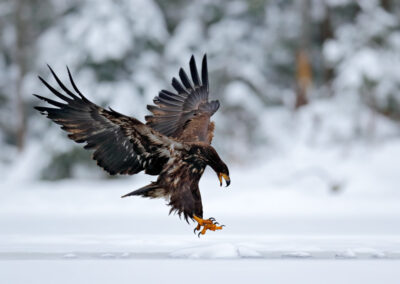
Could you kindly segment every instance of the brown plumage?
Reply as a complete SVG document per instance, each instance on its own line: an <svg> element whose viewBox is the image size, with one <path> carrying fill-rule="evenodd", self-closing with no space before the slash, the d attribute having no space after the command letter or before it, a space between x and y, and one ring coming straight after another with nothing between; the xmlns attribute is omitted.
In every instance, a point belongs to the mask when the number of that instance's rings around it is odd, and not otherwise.
<svg viewBox="0 0 400 284"><path fill-rule="evenodd" d="M226 178L227 186L230 182L228 168L211 145L214 128L214 123L210 121L210 117L219 109L219 101L208 101L209 90L207 64L207 59L205 55L202 64L201 80L198 73L195 60L192 55L190 63L191 82L182 67L179 72L181 83L174 77L171 83L177 93L163 90L154 99L154 105L147 105L148 110L153 114L145 117L146 125L132 117L126 116L111 109L107 110L89 101L78 89L68 68L69 77L74 93L63 84L50 67L49 68L62 91L58 91L40 77L39 78L48 89L63 102L56 101L39 95L34 95L55 107L38 106L34 108L61 126L61 128L69 133L68 137L78 143L86 143L84 148L94 150L93 157L99 166L112 175L117 174L135 174L141 171L151 175L158 175L157 180L122 197L138 195L153 198L165 198L169 200L170 212L177 212L179 216L183 215L186 220L195 219L199 224L196 229L204 228L200 233L204 234L208 230L222 229L211 220L203 220L203 213L201 197L198 184L206 166L211 166L218 176L222 186L222 178Z"/></svg>

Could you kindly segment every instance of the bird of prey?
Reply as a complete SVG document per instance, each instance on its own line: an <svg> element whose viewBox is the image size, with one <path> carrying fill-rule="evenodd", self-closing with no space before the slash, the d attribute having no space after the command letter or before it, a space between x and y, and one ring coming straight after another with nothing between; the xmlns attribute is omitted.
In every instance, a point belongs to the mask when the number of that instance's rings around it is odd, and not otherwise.
<svg viewBox="0 0 400 284"><path fill-rule="evenodd" d="M39 76L40 81L60 100L55 100L35 94L33 95L53 106L35 106L37 110L59 125L68 133L68 137L78 143L86 143L83 148L94 150L93 157L97 164L111 175L120 174L132 175L143 171L147 174L158 176L156 181L123 196L139 196L151 198L166 198L169 202L170 212L177 212L179 216L183 215L186 221L190 219L197 222L194 232L199 231L198 236L209 230L213 231L223 229L214 218L203 219L202 202L198 184L207 164L217 173L221 186L224 178L227 186L230 184L229 171L227 167L211 144L213 138L214 124L210 119L220 106L219 101L208 101L209 85L206 54L203 58L201 75L199 75L193 54L189 62L191 81L182 67L179 71L180 82L174 77L171 82L175 92L163 90L153 100L155 105L148 105L147 109L153 114L145 117L146 124L132 117L124 115L110 108L105 109L93 103L82 94L75 83L67 66L70 82L74 91L67 88L48 65L50 71L62 90L57 90Z"/></svg>

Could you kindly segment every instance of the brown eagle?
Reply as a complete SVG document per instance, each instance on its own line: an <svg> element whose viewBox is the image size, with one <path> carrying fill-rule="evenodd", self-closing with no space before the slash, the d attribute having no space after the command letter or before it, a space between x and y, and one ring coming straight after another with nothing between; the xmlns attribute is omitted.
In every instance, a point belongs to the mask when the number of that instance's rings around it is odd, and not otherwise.
<svg viewBox="0 0 400 284"><path fill-rule="evenodd" d="M70 71L67 66L69 78L74 92L67 88L48 65L51 72L62 91L57 90L39 76L43 84L63 102L57 101L38 95L33 95L55 107L36 106L36 109L61 126L61 128L69 133L68 137L78 143L86 143L83 148L94 150L93 157L97 164L112 175L119 174L127 174L132 175L143 171L147 174L158 176L157 180L122 197L137 195L152 198L165 198L169 201L168 205L172 207L170 212L177 212L179 216L183 215L186 220L191 219L199 223L193 232L200 231L198 235L205 234L208 229L213 231L223 229L213 218L203 219L202 202L198 184L207 164L217 173L221 187L223 177L228 187L230 183L228 167L221 159L215 149L210 145L213 137L214 125L209 119L220 107L219 101L208 101L209 87L207 64L207 58L204 54L200 79L193 55L189 62L192 81L181 67L179 71L180 83L177 78L172 78L172 85L176 92L162 90L154 99L154 105L148 105L147 109L153 114L145 117L146 125L134 118L122 114L110 108L105 109L91 102L78 89L73 79Z"/></svg>

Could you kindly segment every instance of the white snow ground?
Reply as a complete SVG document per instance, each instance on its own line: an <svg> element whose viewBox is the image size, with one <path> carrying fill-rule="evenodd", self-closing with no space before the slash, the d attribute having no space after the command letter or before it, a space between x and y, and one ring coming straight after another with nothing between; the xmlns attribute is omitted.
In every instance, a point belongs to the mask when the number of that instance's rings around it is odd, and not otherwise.
<svg viewBox="0 0 400 284"><path fill-rule="evenodd" d="M392 158L398 151L398 144L385 144L366 156L360 153L358 158L346 160L332 154L302 151L299 160L303 161L302 154L311 158L303 167L313 168L311 160L334 167L329 170L330 180L341 182L341 190L335 193L330 190L326 178L316 175L314 170L307 174L297 172L292 161L277 160L255 169L231 169L232 186L219 189L217 177L208 169L201 183L205 217L212 216L227 227L221 231L208 233L199 239L193 233L194 224L187 224L176 216L169 216L165 201L136 198L121 199L120 196L145 184L152 178L141 175L133 178L104 181L69 180L58 182L2 182L1 187L0 212L0 283L56 283L143 283L222 282L240 283L244 281L282 283L397 283L400 276L400 193L397 189L400 179L396 172L400 162Z"/></svg>
<svg viewBox="0 0 400 284"><path fill-rule="evenodd" d="M399 275L398 262L383 260L367 261L337 260L318 261L288 260L245 260L241 261L231 260L215 260L211 261L199 260L195 261L177 260L153 260L145 259L123 260L62 260L10 261L6 262L0 261L1 268L0 279L1 283L30 283L34 284L51 283L63 284L80 283L199 283L329 283L398 283Z"/></svg>

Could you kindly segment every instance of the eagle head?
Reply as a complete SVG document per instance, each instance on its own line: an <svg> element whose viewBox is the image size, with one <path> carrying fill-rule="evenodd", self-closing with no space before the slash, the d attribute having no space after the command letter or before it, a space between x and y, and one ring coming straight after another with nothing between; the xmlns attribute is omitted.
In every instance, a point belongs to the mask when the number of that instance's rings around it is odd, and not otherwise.
<svg viewBox="0 0 400 284"><path fill-rule="evenodd" d="M203 156L205 159L206 164L210 166L216 173L218 177L220 182L220 186L222 186L222 179L225 179L226 183L226 186L229 186L230 184L229 170L227 166L221 159L216 151L212 146L208 146L208 147L203 148Z"/></svg>

